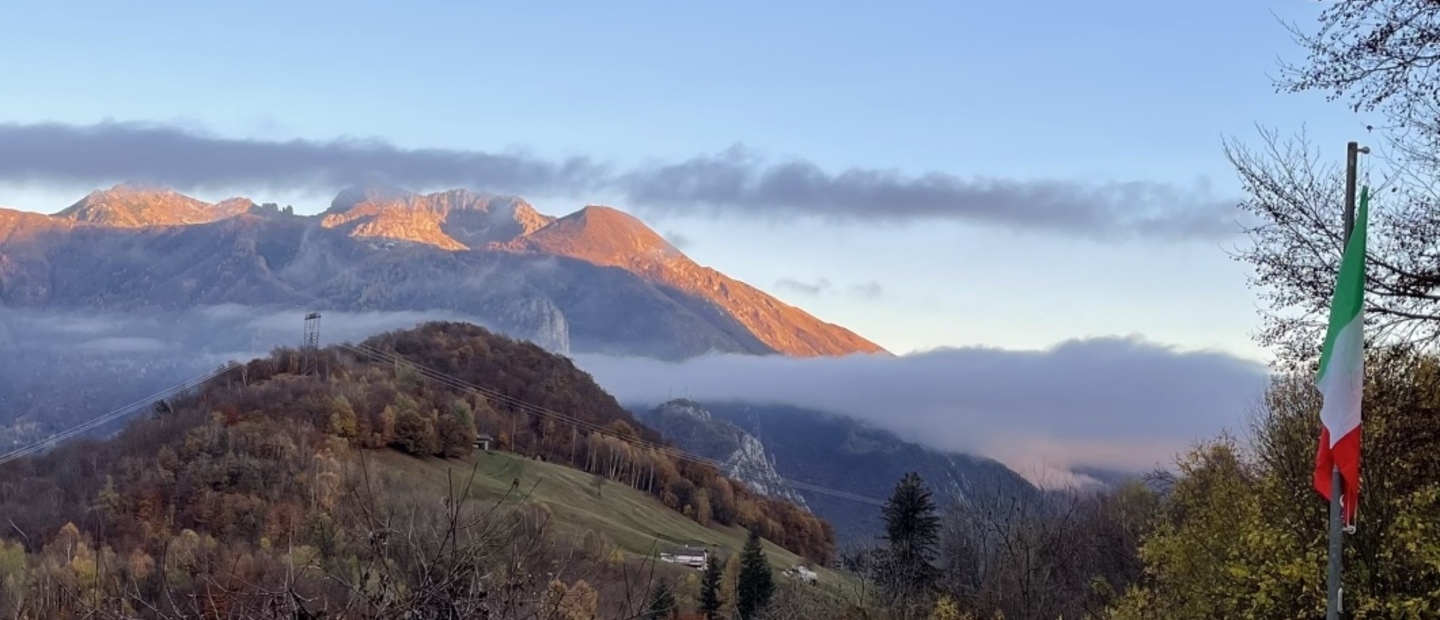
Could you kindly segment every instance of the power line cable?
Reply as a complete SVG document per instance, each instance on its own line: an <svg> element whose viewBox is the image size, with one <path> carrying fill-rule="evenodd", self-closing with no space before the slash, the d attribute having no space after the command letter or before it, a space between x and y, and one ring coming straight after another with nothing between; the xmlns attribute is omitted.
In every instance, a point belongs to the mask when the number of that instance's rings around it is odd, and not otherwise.
<svg viewBox="0 0 1440 620"><path fill-rule="evenodd" d="M230 362L225 365L211 370L183 382L63 431L18 448L0 456L0 465L21 457L41 451L50 446L108 423L134 414L153 403L182 394L211 380L239 366L236 362Z"/></svg>

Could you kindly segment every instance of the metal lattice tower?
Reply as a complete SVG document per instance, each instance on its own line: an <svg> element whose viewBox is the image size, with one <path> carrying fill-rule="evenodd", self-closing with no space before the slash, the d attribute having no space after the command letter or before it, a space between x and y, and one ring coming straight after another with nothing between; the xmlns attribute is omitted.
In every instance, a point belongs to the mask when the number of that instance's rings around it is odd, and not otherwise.
<svg viewBox="0 0 1440 620"><path fill-rule="evenodd" d="M301 375L314 375L318 373L319 359L318 353L320 313L316 312L310 312L305 316L304 341L301 352Z"/></svg>
<svg viewBox="0 0 1440 620"><path fill-rule="evenodd" d="M318 349L319 339L319 326L321 315L317 312L310 312L305 316L304 339L303 348L308 351L313 351Z"/></svg>

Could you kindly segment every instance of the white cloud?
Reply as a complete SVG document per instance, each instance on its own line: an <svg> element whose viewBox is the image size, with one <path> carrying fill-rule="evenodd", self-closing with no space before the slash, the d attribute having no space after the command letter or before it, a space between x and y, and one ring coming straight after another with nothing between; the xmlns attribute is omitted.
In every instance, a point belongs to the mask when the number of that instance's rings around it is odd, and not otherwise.
<svg viewBox="0 0 1440 620"><path fill-rule="evenodd" d="M1067 341L1046 350L1008 350L988 348L941 349L892 358L859 355L840 358L796 358L713 355L674 364L647 359L578 355L575 361L624 402L660 402L677 389L695 400L744 400L760 403L778 403L840 413L870 421L905 438L937 448L990 456L1033 478L1064 476L1067 468L1085 466L1138 470L1166 464L1190 443L1236 425L1264 388L1268 370L1262 365L1222 353L1181 351L1133 337Z"/></svg>

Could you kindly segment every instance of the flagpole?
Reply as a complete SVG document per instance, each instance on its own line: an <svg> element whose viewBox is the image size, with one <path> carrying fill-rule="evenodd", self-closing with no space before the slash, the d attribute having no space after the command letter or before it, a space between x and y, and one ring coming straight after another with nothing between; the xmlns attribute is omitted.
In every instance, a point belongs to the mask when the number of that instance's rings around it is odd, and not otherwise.
<svg viewBox="0 0 1440 620"><path fill-rule="evenodd" d="M1344 529L1341 500L1343 486L1338 464L1332 466L1329 523L1329 562L1327 576L1327 620L1341 620L1342 598L1341 577ZM1359 147L1358 142L1350 141L1347 146L1344 210L1344 221L1342 249L1347 248L1355 222L1357 173L1358 156L1361 152L1368 153L1369 149Z"/></svg>

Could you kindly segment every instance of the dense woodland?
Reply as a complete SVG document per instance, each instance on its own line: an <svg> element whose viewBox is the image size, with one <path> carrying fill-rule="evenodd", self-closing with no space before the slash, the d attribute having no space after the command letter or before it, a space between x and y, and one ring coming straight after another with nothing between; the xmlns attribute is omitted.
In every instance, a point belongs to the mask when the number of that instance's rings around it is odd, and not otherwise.
<svg viewBox="0 0 1440 620"><path fill-rule="evenodd" d="M657 444L658 439L566 359L467 324L435 323L372 338L361 345L399 355L416 363L377 362L342 346L315 351L282 350L247 364L132 423L114 439L72 441L45 455L0 465L0 510L6 530L0 557L0 617L64 617L48 614L114 599L155 605L154 618L193 608L203 591L204 605L240 605L238 594L254 583L330 605L342 600L373 611L418 592L385 593L386 584L364 581L394 579L401 590L425 582L404 570L434 571L434 565L407 566L373 547L376 537L395 527L378 523L381 514L437 520L451 511L449 504L415 498L408 489L386 487L381 474L359 466L366 451L396 449L427 459L469 455L478 432L493 434L504 449L573 466L648 493L700 523L743 526L815 562L825 564L833 555L833 536L825 522L788 503L759 496L707 466L681 460ZM466 530L465 536L411 536L415 562L425 560L426 546L451 547L467 535L476 548L449 549L459 566L506 558L530 568L494 568L516 580L561 560L621 572L605 553L571 555L578 544L532 553L516 549L517 540L548 549L558 541L539 532L544 517L525 506L486 519L456 514L450 523L427 523L427 531ZM488 397L423 376L423 367L496 391ZM573 425L535 413L537 409L572 415ZM487 581L501 578L484 570L457 579ZM311 577L292 573L296 562L320 571ZM515 610L541 603L521 598L507 603ZM399 575L365 568L366 562L378 562ZM490 549L500 539L508 552Z"/></svg>

